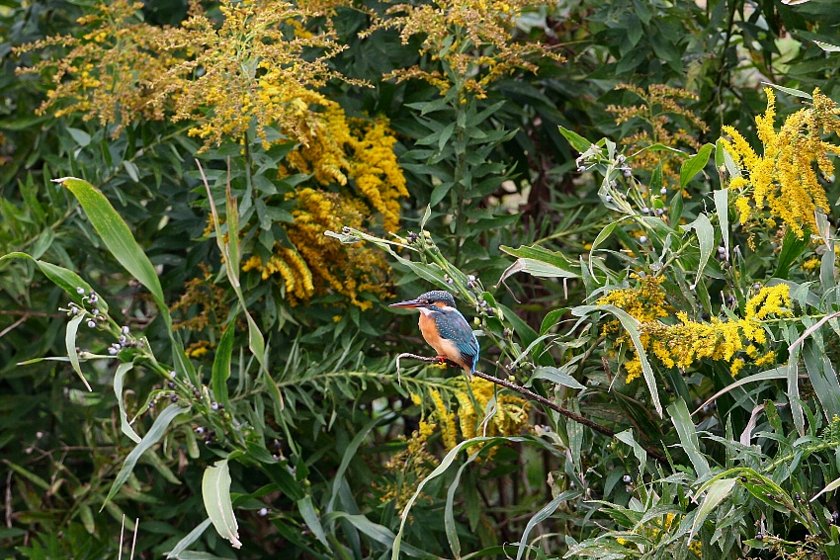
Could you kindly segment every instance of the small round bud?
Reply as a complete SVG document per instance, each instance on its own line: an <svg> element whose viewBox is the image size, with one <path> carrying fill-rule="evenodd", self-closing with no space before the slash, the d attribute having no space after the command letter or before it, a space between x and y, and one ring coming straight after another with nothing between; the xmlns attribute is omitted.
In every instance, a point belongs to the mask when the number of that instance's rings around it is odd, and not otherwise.
<svg viewBox="0 0 840 560"><path fill-rule="evenodd" d="M108 353L111 355L115 355L117 354L119 350L116 348L112 346L108 348Z"/></svg>
<svg viewBox="0 0 840 560"><path fill-rule="evenodd" d="M76 289L76 293L80 295L83 295L85 292L84 288L81 287L77 287Z"/></svg>
<svg viewBox="0 0 840 560"><path fill-rule="evenodd" d="M194 431L196 434L201 435L205 433L205 428L201 426L199 426L195 428Z"/></svg>
<svg viewBox="0 0 840 560"><path fill-rule="evenodd" d="M215 411L218 411L220 407L219 403L218 403L214 401L214 402L211 403L211 409Z"/></svg>
<svg viewBox="0 0 840 560"><path fill-rule="evenodd" d="M118 340L121 345L125 345L127 341L127 339L125 336L121 335L122 336L119 336Z"/></svg>
<svg viewBox="0 0 840 560"><path fill-rule="evenodd" d="M581 173L586 171L586 167L581 165L577 169L578 172Z"/></svg>
<svg viewBox="0 0 840 560"><path fill-rule="evenodd" d="M642 213L647 214L651 213L650 212L650 209L646 206L641 209Z"/></svg>
<svg viewBox="0 0 840 560"><path fill-rule="evenodd" d="M648 240L647 236L642 235L642 236L639 237L639 242L643 244L647 243Z"/></svg>
<svg viewBox="0 0 840 560"><path fill-rule="evenodd" d="M660 208L656 210L656 214L657 216L661 216L665 214L665 210L664 208Z"/></svg>
<svg viewBox="0 0 840 560"><path fill-rule="evenodd" d="M128 326L123 326L122 325L121 330L122 335L128 335L130 331Z"/></svg>
<svg viewBox="0 0 840 560"><path fill-rule="evenodd" d="M263 507L258 510L258 515L262 517L266 517L267 516L269 512L268 508L264 507Z"/></svg>
<svg viewBox="0 0 840 560"><path fill-rule="evenodd" d="M632 175L632 173L630 169L628 168L623 170L623 176L627 178L631 177Z"/></svg>
<svg viewBox="0 0 840 560"><path fill-rule="evenodd" d="M629 484L632 480L632 478L629 474L625 474L624 476L623 474L622 480L625 484Z"/></svg>
<svg viewBox="0 0 840 560"><path fill-rule="evenodd" d="M662 187L660 190L660 194L664 195L667 194L667 189L666 187Z"/></svg>
<svg viewBox="0 0 840 560"><path fill-rule="evenodd" d="M605 199L607 202L611 202L613 201L613 197L611 195L607 195L605 198Z"/></svg>
<svg viewBox="0 0 840 560"><path fill-rule="evenodd" d="M171 378L172 377L176 377L177 373L175 370L170 370L169 374Z"/></svg>
<svg viewBox="0 0 840 560"><path fill-rule="evenodd" d="M93 320L88 320L87 325L90 328L94 328L97 326L95 321Z"/></svg>

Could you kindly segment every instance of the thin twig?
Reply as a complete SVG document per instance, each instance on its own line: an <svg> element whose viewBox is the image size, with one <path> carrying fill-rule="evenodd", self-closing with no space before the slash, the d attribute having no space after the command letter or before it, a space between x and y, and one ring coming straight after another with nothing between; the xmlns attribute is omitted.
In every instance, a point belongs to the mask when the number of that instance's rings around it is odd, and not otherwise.
<svg viewBox="0 0 840 560"><path fill-rule="evenodd" d="M135 518L135 524L130 555L130 560L134 560L134 557L137 537L139 526L139 518Z"/></svg>
<svg viewBox="0 0 840 560"><path fill-rule="evenodd" d="M537 402L572 420L608 437L615 437L616 432L555 403L548 399L522 386L507 380L498 378L480 371L474 371L473 375L516 392L530 400ZM397 360L404 358L409 358L429 363L443 363L439 357L429 357L406 353L398 355ZM640 443L647 453L662 464L667 465L668 463L665 457L660 451L645 444ZM454 366L458 366L449 362Z"/></svg>
<svg viewBox="0 0 840 560"><path fill-rule="evenodd" d="M0 332L0 338L4 337L7 334L16 328L27 320L31 316L27 314L24 314L17 320L9 326L4 329Z"/></svg>

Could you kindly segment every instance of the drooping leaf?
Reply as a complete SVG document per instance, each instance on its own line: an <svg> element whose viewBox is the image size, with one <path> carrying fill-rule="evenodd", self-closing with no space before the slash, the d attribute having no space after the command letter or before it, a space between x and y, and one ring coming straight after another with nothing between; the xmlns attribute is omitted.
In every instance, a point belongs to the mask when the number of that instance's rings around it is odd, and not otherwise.
<svg viewBox="0 0 840 560"><path fill-rule="evenodd" d="M241 548L242 544L239 540L238 525L233 509L230 493L231 480L227 458L206 468L202 480L202 496L206 512L215 529L219 535L230 542L232 547L236 549Z"/></svg>
<svg viewBox="0 0 840 560"><path fill-rule="evenodd" d="M126 415L123 392L123 384L125 375L133 368L134 363L122 363L117 368L115 374L113 383L114 391L117 400L120 418L120 425L122 433L136 443L140 443L141 439L131 426Z"/></svg>
<svg viewBox="0 0 840 560"><path fill-rule="evenodd" d="M77 333L80 323L86 318L82 315L77 315L67 323L65 338L66 351L71 364L74 370L83 382L88 391L92 391L92 389L81 371L80 364L76 344Z"/></svg>
<svg viewBox="0 0 840 560"><path fill-rule="evenodd" d="M161 439L172 420L180 414L189 411L188 407L183 407L177 404L171 404L159 414L149 430L137 445L129 454L126 458L120 470L115 478L103 504L102 509L115 496L132 472L137 462L141 456Z"/></svg>
<svg viewBox="0 0 840 560"><path fill-rule="evenodd" d="M682 164L680 171L680 187L685 188L692 179L705 168L711 155L714 145L707 143L701 147L697 154L691 157Z"/></svg>
<svg viewBox="0 0 840 560"><path fill-rule="evenodd" d="M105 196L89 182L73 177L66 177L54 180L65 187L76 197L90 222L114 258L133 276L149 290L167 326L171 328L171 319L165 302L161 285L154 267L135 239L129 227Z"/></svg>

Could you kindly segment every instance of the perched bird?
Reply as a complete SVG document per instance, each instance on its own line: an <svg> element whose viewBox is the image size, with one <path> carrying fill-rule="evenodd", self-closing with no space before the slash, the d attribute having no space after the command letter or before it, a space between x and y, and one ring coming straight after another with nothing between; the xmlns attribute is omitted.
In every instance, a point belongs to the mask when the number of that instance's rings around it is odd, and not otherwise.
<svg viewBox="0 0 840 560"><path fill-rule="evenodd" d="M452 295L445 291L436 290L425 293L414 299L391 304L390 307L416 309L420 312L419 325L422 334L427 343L437 352L438 358L448 360L463 368L468 377L475 371L479 357L479 344L469 324L462 314L455 307L455 301Z"/></svg>

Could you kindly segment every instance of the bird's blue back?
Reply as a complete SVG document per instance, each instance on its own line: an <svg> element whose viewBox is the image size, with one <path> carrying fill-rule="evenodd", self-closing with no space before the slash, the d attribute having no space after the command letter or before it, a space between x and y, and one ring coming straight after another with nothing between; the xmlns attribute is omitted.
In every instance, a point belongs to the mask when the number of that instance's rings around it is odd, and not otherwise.
<svg viewBox="0 0 840 560"><path fill-rule="evenodd" d="M480 349L479 345L470 325L463 315L456 309L450 308L447 310L440 310L432 314L437 328L441 337L452 341L456 346L465 362L471 364L471 371L475 371L478 362Z"/></svg>

